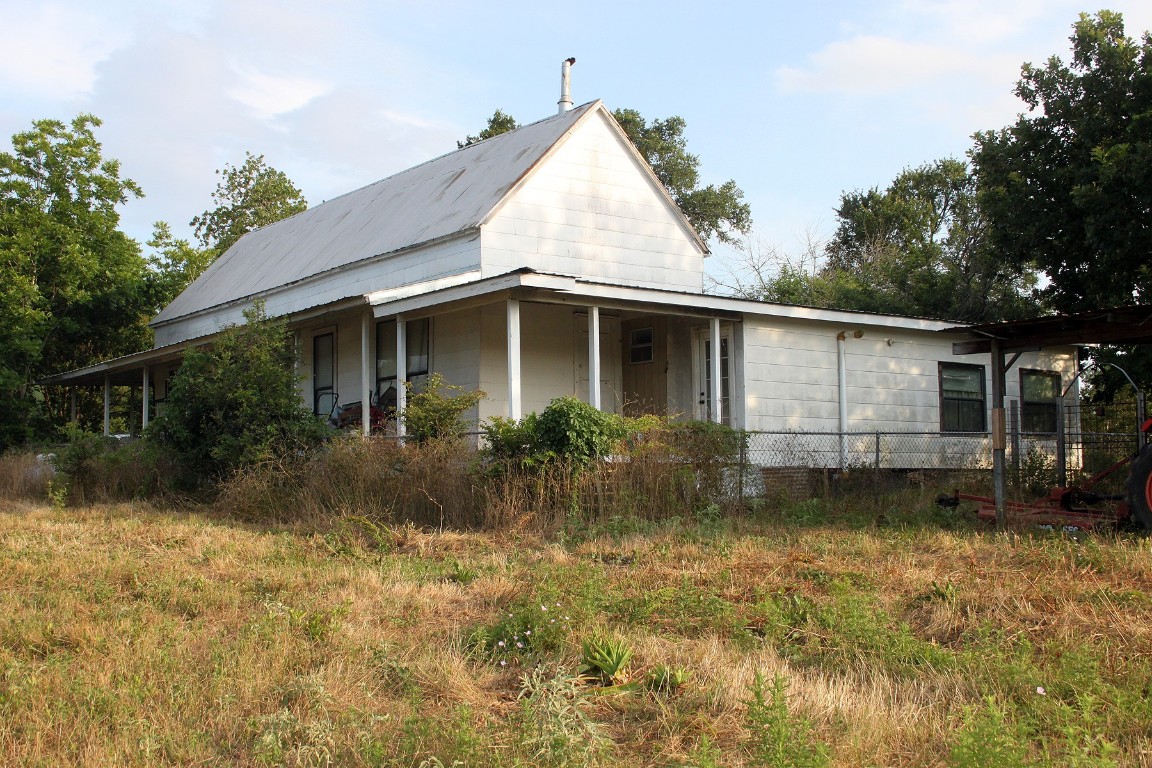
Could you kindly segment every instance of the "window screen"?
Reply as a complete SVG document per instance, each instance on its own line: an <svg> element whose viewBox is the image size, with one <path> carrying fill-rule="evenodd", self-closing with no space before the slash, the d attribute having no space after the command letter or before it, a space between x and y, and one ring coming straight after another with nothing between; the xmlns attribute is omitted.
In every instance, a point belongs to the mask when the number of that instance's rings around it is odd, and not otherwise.
<svg viewBox="0 0 1152 768"><path fill-rule="evenodd" d="M1052 434L1056 432L1058 414L1056 401L1060 394L1061 379L1059 373L1047 371L1024 370L1020 371L1021 394L1021 432Z"/></svg>
<svg viewBox="0 0 1152 768"><path fill-rule="evenodd" d="M941 432L986 432L985 383L985 370L983 366L946 363L941 363L939 368L941 413Z"/></svg>

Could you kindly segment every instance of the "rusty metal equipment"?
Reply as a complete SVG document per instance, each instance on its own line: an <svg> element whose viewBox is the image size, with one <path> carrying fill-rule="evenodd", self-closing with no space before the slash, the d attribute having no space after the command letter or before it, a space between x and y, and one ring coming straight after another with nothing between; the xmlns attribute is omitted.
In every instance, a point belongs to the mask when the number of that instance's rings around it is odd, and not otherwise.
<svg viewBox="0 0 1152 768"><path fill-rule="evenodd" d="M1132 525L1152 530L1152 443L1147 436L1152 435L1152 417L1141 425L1137 452L1095 474L1081 484L1067 486L1057 485L1046 495L1029 502L1006 501L1005 506L1010 518L1017 523L1086 529ZM996 521L996 506L994 498L956 491L950 496L942 496L936 503L954 508L962 501L978 502L977 514L983 520ZM1129 470L1124 494L1098 493L1094 490L1102 481L1125 469Z"/></svg>

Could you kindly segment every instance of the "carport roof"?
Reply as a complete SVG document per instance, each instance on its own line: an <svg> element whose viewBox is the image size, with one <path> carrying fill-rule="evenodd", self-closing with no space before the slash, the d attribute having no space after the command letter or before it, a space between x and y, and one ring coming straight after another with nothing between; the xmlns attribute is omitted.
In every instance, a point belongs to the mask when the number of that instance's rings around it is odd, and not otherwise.
<svg viewBox="0 0 1152 768"><path fill-rule="evenodd" d="M999 341L1002 352L1028 351L1046 347L1088 344L1121 344L1152 343L1152 305L1131 305L1071 314L1049 316L1035 319L952 327L944 330L948 332L965 332L981 338L952 344L955 354L986 354L990 352L993 340Z"/></svg>

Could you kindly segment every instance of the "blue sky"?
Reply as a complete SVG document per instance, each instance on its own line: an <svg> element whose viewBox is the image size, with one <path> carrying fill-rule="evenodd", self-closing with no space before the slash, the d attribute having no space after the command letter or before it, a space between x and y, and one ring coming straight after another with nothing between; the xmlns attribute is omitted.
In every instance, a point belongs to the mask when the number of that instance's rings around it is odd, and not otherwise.
<svg viewBox="0 0 1152 768"><path fill-rule="evenodd" d="M247 149L292 177L312 205L454 149L456 140L481 129L496 107L527 123L555 113L561 60L574 55L573 97L577 104L600 97L610 108L631 107L650 118L680 115L686 119L689 148L700 157L704 182L737 181L752 207L755 239L766 246L797 252L806 238L828 235L841 191L885 185L902 169L944 156L963 157L973 132L1007 126L1024 107L1011 93L1022 63L1069 55L1068 37L1079 12L1099 9L1063 0L877 0L873 2L544 2L364 1L0 0L5 42L0 48L0 129L4 142L39 118L67 119L91 111L105 121L98 138L148 196L121 207L123 228L143 243L156 219L169 221L178 235L190 237L189 219L210 207L216 169L241 162ZM1152 2L1115 0L1105 7L1123 12L1129 36L1152 28ZM717 247L715 265L737 257L729 248Z"/></svg>

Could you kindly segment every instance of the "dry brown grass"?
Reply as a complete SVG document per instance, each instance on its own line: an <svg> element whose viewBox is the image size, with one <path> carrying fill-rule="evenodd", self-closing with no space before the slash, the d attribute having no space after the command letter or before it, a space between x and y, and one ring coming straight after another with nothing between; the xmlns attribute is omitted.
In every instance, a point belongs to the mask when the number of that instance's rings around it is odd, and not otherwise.
<svg viewBox="0 0 1152 768"><path fill-rule="evenodd" d="M609 738L606 765L702 765L705 736L730 766L752 765L747 704L755 677L786 679L790 713L813 722L813 737L830 745L833 765L945 766L972 710L993 695L1033 734L1024 744L1034 760L1058 765L1068 753L1061 727L1080 727L1116 746L1116 765L1148 765L1152 706L1140 702L1152 663L1152 559L1148 539L1037 537L925 526L872 528L756 522L657 523L559 540L521 531L479 533L348 517L343 525L259 524L216 511L177 513L140 504L63 511L26 505L0 512L0 751L6 765L416 765L432 756L473 766L538 764L524 748L518 676L539 664L577 669L583 641L601 632L623 638L634 650L631 691L605 694L588 687L581 694ZM511 615L544 622L538 606L558 603L571 626L533 654L499 656L477 640L477 628L498 628ZM638 683L659 666L686 669L690 678L675 695L647 693ZM1076 726L1082 693L1095 697L1091 717Z"/></svg>
<svg viewBox="0 0 1152 768"><path fill-rule="evenodd" d="M49 460L34 453L9 452L0 454L0 502L22 500L37 500L42 501L47 498L53 472Z"/></svg>

